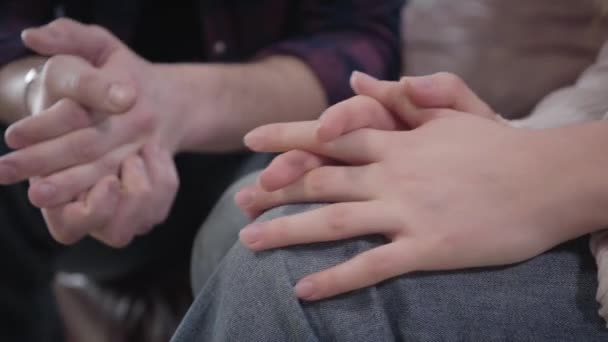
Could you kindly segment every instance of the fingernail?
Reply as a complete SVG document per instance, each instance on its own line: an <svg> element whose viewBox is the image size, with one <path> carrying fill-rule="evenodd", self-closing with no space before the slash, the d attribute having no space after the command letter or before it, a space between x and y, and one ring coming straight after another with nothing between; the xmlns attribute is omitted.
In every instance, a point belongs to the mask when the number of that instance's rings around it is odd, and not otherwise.
<svg viewBox="0 0 608 342"><path fill-rule="evenodd" d="M298 283L295 287L295 292L297 297L303 299L311 299L314 294L314 286L312 282L308 280L303 280Z"/></svg>
<svg viewBox="0 0 608 342"><path fill-rule="evenodd" d="M351 84L355 83L360 76L361 73L358 71L353 71L350 78L350 82Z"/></svg>
<svg viewBox="0 0 608 342"><path fill-rule="evenodd" d="M30 34L31 33L31 29L26 29L21 31L21 35L20 36L22 41L25 41L26 40L26 36Z"/></svg>
<svg viewBox="0 0 608 342"><path fill-rule="evenodd" d="M14 167L5 163L0 163L0 182L3 183L7 184L14 183L17 178L17 173Z"/></svg>
<svg viewBox="0 0 608 342"><path fill-rule="evenodd" d="M257 242L261 239L261 229L260 224L254 223L242 229L239 234L241 240L247 244L247 245L251 245L256 243Z"/></svg>
<svg viewBox="0 0 608 342"><path fill-rule="evenodd" d="M245 135L244 140L244 144L251 149L255 150L255 149L259 147L259 143L262 136L258 129L256 129L252 131Z"/></svg>
<svg viewBox="0 0 608 342"><path fill-rule="evenodd" d="M371 81L378 81L378 79L368 74L358 71L354 71L352 75L351 74L351 79L354 83L356 79Z"/></svg>
<svg viewBox="0 0 608 342"><path fill-rule="evenodd" d="M109 100L112 105L118 110L125 109L124 107L129 105L132 100L134 93L132 87L119 83L111 85L109 92Z"/></svg>
<svg viewBox="0 0 608 342"><path fill-rule="evenodd" d="M239 206L243 207L247 207L254 203L255 196L255 192L250 189L244 189L240 191L235 195L235 201Z"/></svg>
<svg viewBox="0 0 608 342"><path fill-rule="evenodd" d="M42 197L43 201L48 201L53 198L56 192L56 187L54 184L46 182L41 182L36 185L37 189L37 191L40 195Z"/></svg>

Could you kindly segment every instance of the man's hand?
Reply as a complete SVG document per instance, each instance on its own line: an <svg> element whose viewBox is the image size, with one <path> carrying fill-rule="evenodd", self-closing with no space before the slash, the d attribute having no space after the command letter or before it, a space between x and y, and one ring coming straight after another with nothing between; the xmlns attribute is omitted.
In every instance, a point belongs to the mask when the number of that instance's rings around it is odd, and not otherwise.
<svg viewBox="0 0 608 342"><path fill-rule="evenodd" d="M6 137L10 146L20 150L0 158L0 183L7 184L38 176L43 177L33 182L30 191L30 200L39 207L50 207L65 203L90 187L106 175L117 174L120 164L126 157L135 153L149 140L173 153L176 147L181 123L179 119L171 115L179 111L179 106L170 106L165 101L161 103L163 81L158 79L149 64L135 55L106 31L100 28L86 26L64 19L38 29L33 29L24 34L26 43L33 49L42 54L79 54L81 58L87 57L90 67L78 58L69 56L51 58L43 71L42 85L39 96L51 101L61 96L65 96L47 109L10 127ZM116 86L104 81L102 77L122 78L121 84L129 84L137 90L138 101L122 115L107 116L107 112L97 110L88 102L97 100L101 104L112 108L114 101L108 101ZM70 92L81 97L71 96Z"/></svg>
<svg viewBox="0 0 608 342"><path fill-rule="evenodd" d="M53 237L58 241L67 244L74 243L88 234L112 247L125 247L135 236L145 234L167 217L178 189L179 181L172 156L154 145L146 145L140 153L128 157L122 164L119 179L115 176L108 176L97 183L88 193L84 193L75 201L68 204L42 210L43 214Z"/></svg>
<svg viewBox="0 0 608 342"><path fill-rule="evenodd" d="M33 50L44 55L53 55L46 64L30 98L35 115L15 123L6 131L7 144L19 150L0 158L0 183L7 184L30 178L29 197L33 204L43 209L43 214L52 233L61 242L72 243L89 232L114 246L122 246L131 239L134 231L142 231L164 219L178 187L169 185L177 184L172 156L177 146L180 134L179 103L172 106L165 93L165 82L146 61L139 58L108 32L98 27L83 25L64 18L43 27L24 31L24 41ZM153 188L142 190L142 183L135 177L125 177L139 170L133 166L141 163L127 162L135 157L145 146L152 146L162 158L144 163L150 178L146 183ZM116 191L118 182L122 182L122 191ZM153 216L146 208L153 208ZM120 211L115 215L114 210L119 207ZM116 225L123 225L122 232Z"/></svg>

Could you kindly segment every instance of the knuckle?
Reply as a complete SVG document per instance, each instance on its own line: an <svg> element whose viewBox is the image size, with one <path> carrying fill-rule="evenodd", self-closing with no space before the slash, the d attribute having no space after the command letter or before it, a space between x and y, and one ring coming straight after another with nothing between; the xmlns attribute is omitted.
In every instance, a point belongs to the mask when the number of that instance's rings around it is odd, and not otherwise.
<svg viewBox="0 0 608 342"><path fill-rule="evenodd" d="M111 35L109 31L105 28L101 26L96 24L91 24L93 25L88 25L88 29L89 29L91 33L100 36L109 36Z"/></svg>
<svg viewBox="0 0 608 342"><path fill-rule="evenodd" d="M149 227L154 227L164 222L167 218L169 214L170 209L168 206L165 208L163 208L154 212L150 219L144 222L144 226Z"/></svg>
<svg viewBox="0 0 608 342"><path fill-rule="evenodd" d="M154 130L155 122L155 118L154 114L150 111L140 111L142 112L133 113L137 115L132 115L132 121L130 127L132 132L136 134L146 134L150 133Z"/></svg>
<svg viewBox="0 0 608 342"><path fill-rule="evenodd" d="M179 188L180 184L180 182L179 178L176 174L175 172L171 172L165 177L164 182L164 187L170 191L174 191Z"/></svg>
<svg viewBox="0 0 608 342"><path fill-rule="evenodd" d="M87 111L75 102L68 98L61 98L57 103L57 111L61 113L65 113L66 117L66 123L70 128L74 129L82 127L86 127L92 123L89 116Z"/></svg>
<svg viewBox="0 0 608 342"><path fill-rule="evenodd" d="M80 95L85 95L92 87L92 86L96 81L96 76L91 73L87 72L81 73L75 73L66 83L66 87L73 90L75 92Z"/></svg>
<svg viewBox="0 0 608 342"><path fill-rule="evenodd" d="M348 222L347 224L349 213L348 209L341 205L333 205L328 212L327 221L328 227L333 234L338 235L345 231L348 227Z"/></svg>
<svg viewBox="0 0 608 342"><path fill-rule="evenodd" d="M108 157L104 157L97 162L98 167L100 171L100 176L102 177L109 174L113 174L116 173L117 169L118 169L119 163L115 158Z"/></svg>
<svg viewBox="0 0 608 342"><path fill-rule="evenodd" d="M107 244L111 247L118 249L123 248L130 244L130 243L132 239L130 236L124 236L121 234L113 234L115 235L110 235L105 242Z"/></svg>
<svg viewBox="0 0 608 342"><path fill-rule="evenodd" d="M50 27L56 30L67 30L70 26L74 24L74 21L70 19L63 17L62 18L58 18L49 23L49 27Z"/></svg>
<svg viewBox="0 0 608 342"><path fill-rule="evenodd" d="M461 78L461 77L456 74L449 72L441 72L437 74L436 73L436 77L447 85L447 88L451 90L460 90L464 87L464 82Z"/></svg>
<svg viewBox="0 0 608 342"><path fill-rule="evenodd" d="M394 272L394 263L393 258L388 257L384 255L373 254L365 255L366 261L364 266L368 271L369 275L373 282L378 282L386 279L390 277Z"/></svg>
<svg viewBox="0 0 608 342"><path fill-rule="evenodd" d="M42 69L41 74L41 83L47 87L51 85L52 77L57 74L61 72L61 69L64 64L65 60L64 56L58 55L54 55L49 58L45 63Z"/></svg>
<svg viewBox="0 0 608 342"><path fill-rule="evenodd" d="M90 135L80 136L80 139L75 139L69 144L69 148L71 153L74 158L80 161L87 161L95 159L100 153L99 149L100 149L99 145Z"/></svg>
<svg viewBox="0 0 608 342"><path fill-rule="evenodd" d="M64 36L67 32L69 32L70 25L74 24L71 20L62 17L54 20L47 25L48 30L49 29L58 37Z"/></svg>
<svg viewBox="0 0 608 342"><path fill-rule="evenodd" d="M315 169L309 172L305 179L305 190L307 194L313 195L317 195L323 193L326 188L327 180L327 173L321 168Z"/></svg>
<svg viewBox="0 0 608 342"><path fill-rule="evenodd" d="M101 233L96 236L97 239L109 246L117 249L126 247L132 240L134 236L135 226L127 226L122 224L120 225L116 225L106 229Z"/></svg>
<svg viewBox="0 0 608 342"><path fill-rule="evenodd" d="M301 235L294 231L295 227L289 217L282 217L267 222L262 229L261 240L262 244L267 248L279 247L303 242Z"/></svg>
<svg viewBox="0 0 608 342"><path fill-rule="evenodd" d="M386 175L386 170L381 163L375 162L376 163L371 163L366 166L366 170L365 173L369 175L373 178L377 179Z"/></svg>
<svg viewBox="0 0 608 342"><path fill-rule="evenodd" d="M388 146L386 140L390 138L391 135L382 134L378 131L366 129L366 130L362 131L362 147L366 150L368 154L374 155L383 154L387 150L384 146Z"/></svg>
<svg viewBox="0 0 608 342"><path fill-rule="evenodd" d="M364 110L376 109L378 104L378 101L371 97L367 96L361 96L360 99L357 104L353 104L353 109L352 107L353 112L357 112L358 113L363 111Z"/></svg>
<svg viewBox="0 0 608 342"><path fill-rule="evenodd" d="M265 234L266 237L275 241L280 241L285 242L290 240L291 236L291 222L289 217L282 217L268 222L266 230L267 234Z"/></svg>
<svg viewBox="0 0 608 342"><path fill-rule="evenodd" d="M77 235L74 230L73 226L67 223L51 222L48 223L49 231L54 239L58 242L65 245L69 245L74 243L78 241L79 239Z"/></svg>

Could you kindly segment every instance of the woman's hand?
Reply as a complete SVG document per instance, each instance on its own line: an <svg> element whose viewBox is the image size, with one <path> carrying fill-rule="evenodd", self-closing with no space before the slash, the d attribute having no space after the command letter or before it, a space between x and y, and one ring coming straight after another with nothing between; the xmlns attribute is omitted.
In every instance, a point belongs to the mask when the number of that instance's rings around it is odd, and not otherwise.
<svg viewBox="0 0 608 342"><path fill-rule="evenodd" d="M255 251L300 244L337 240L372 234L385 235L387 244L359 255L345 263L301 279L296 286L296 295L305 300L317 300L371 285L413 271L454 269L514 263L528 259L560 243L600 227L598 215L583 215L587 207L598 207L589 202L582 206L571 194L592 192L580 182L563 179L562 175L580 173L577 165L584 165L584 158L577 160L583 149L573 149L571 141L563 136L581 135L581 129L535 131L511 128L490 112L467 113L448 109L421 110L416 113L417 127L411 131L389 132L363 128L327 141L319 138L319 123L310 122L265 126L253 132L248 138L250 147L257 151L283 152L297 150L304 158L281 166L292 171L291 175L278 182L284 184L270 190L259 184L243 189L236 201L250 213L258 213L270 208L290 203L313 202L335 202L323 208L248 226L240 233L241 242ZM385 116L389 111L369 111L363 106L364 112L351 114L379 113ZM476 101L464 101L461 110Z"/></svg>
<svg viewBox="0 0 608 342"><path fill-rule="evenodd" d="M399 82L379 81L363 73L355 72L351 79L351 85L357 96L333 106L324 112L316 124L313 135L318 142L327 142L361 128L371 128L390 131L414 128L437 115L441 115L442 111L428 110L435 108L449 108L497 121L504 121L457 76L449 73L441 73L420 77L404 77ZM274 191L292 183L307 172L323 165L339 165L340 163L325 157L301 150L292 150L278 156L272 162L260 175L259 184L265 191ZM271 137L279 137L278 141L295 141L303 131L298 130L295 124L277 123L255 130L245 137L246 144L252 146L256 144L256 135L262 135L267 139ZM246 202L249 196L247 191L243 191L237 198L237 204ZM252 217L256 217L260 213L249 211L245 205L240 207Z"/></svg>
<svg viewBox="0 0 608 342"><path fill-rule="evenodd" d="M390 278L413 271L454 269L515 263L535 256L562 242L584 234L584 230L572 231L580 207L570 205L571 194L579 191L576 183L563 179L574 160L561 154L567 147L558 130L538 132L512 128L489 120L463 113L445 111L443 115L410 132L387 132L365 129L350 133L329 143L320 143L312 139L295 143L289 149L305 150L333 159L347 162L354 159L361 162L354 166L323 166L312 170L290 185L273 192L250 188L251 194L250 210L259 211L290 203L313 202L337 202L323 208L248 226L240 234L241 241L248 247L256 251L298 244L338 240L373 234L383 234L390 243L359 255L347 262L300 280L296 288L297 295L304 300L315 300L371 285ZM277 151L259 139L255 149ZM315 126L311 124L308 129L311 136ZM586 229L593 226L587 221Z"/></svg>

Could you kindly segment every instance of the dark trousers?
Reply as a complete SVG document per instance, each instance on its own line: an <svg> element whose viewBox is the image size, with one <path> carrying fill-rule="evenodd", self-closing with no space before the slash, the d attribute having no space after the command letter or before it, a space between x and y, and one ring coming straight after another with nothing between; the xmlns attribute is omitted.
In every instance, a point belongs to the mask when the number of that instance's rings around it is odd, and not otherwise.
<svg viewBox="0 0 608 342"><path fill-rule="evenodd" d="M27 183L0 187L0 271L0 341L62 341L62 325L51 289L51 281L57 270L83 272L102 282L135 273L150 283L173 276L176 270L188 270L192 243L196 231L223 190L241 173L246 154L230 155L180 155L176 160L180 176L181 186L169 218L148 235L137 239L127 248L119 250L106 247L90 239L85 239L74 246L66 247L54 242L48 232L39 210L30 205L27 196ZM0 156L10 152L3 140L0 144ZM4 127L0 127L0 134L4 135Z"/></svg>

